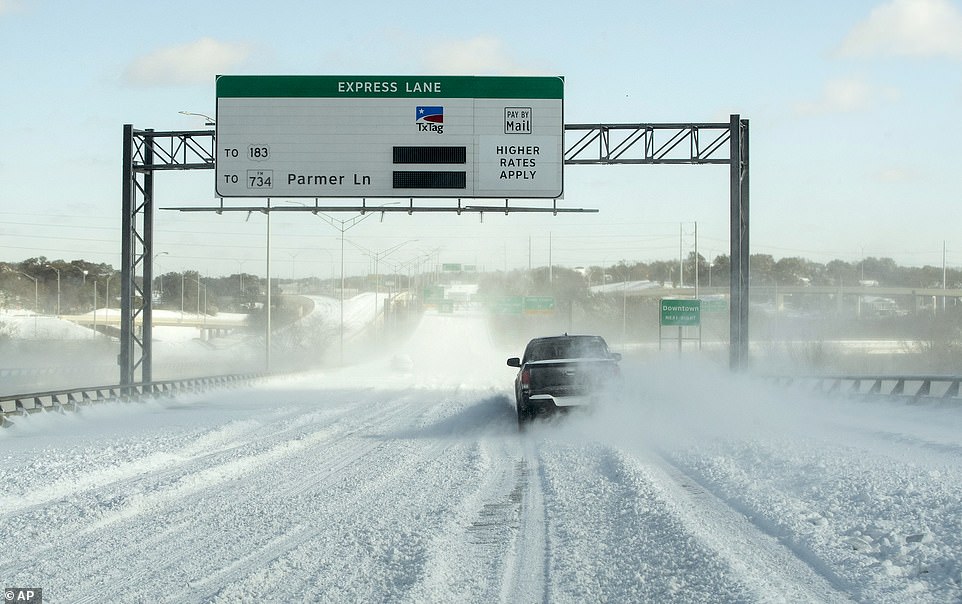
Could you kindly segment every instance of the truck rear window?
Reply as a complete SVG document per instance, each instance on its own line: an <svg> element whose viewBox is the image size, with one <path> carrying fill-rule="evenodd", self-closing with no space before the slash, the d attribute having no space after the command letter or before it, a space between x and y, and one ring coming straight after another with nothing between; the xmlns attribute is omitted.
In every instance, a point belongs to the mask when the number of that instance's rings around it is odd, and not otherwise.
<svg viewBox="0 0 962 604"><path fill-rule="evenodd" d="M556 359L587 358L606 358L608 354L607 345L599 338L593 337L587 338L564 338L540 340L532 342L526 353L526 362Z"/></svg>

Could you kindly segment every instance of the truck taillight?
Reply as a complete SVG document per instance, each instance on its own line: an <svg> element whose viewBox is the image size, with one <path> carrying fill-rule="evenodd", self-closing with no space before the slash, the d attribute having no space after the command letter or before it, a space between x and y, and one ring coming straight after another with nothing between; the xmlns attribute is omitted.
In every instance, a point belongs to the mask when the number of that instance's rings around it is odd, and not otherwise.
<svg viewBox="0 0 962 604"><path fill-rule="evenodd" d="M520 378L521 385L526 387L530 385L530 370L526 369L522 371Z"/></svg>

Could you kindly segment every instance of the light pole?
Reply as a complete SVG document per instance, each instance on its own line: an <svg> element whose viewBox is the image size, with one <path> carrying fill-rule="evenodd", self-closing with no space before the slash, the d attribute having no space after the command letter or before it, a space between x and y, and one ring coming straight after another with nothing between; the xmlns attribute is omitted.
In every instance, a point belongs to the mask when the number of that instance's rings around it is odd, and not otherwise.
<svg viewBox="0 0 962 604"><path fill-rule="evenodd" d="M109 283L112 278L113 274L107 276L105 291L105 307L108 312L110 308Z"/></svg>
<svg viewBox="0 0 962 604"><path fill-rule="evenodd" d="M370 250L354 242L349 242L355 247L374 260L375 284L374 313L374 319L373 326L376 334L377 332L377 311L379 292L379 261L397 250L408 243L414 242L418 240L407 240L385 250L377 251Z"/></svg>
<svg viewBox="0 0 962 604"><path fill-rule="evenodd" d="M623 259L622 264L624 268L623 293L623 349L626 354L627 352L627 299L628 281L630 274L630 270L626 262Z"/></svg>
<svg viewBox="0 0 962 604"><path fill-rule="evenodd" d="M158 269L158 277L160 285L159 290L161 297L163 296L163 276ZM154 255L153 259L155 263L157 258L163 255L170 255L165 250ZM151 288L151 297L152 295L152 286Z"/></svg>
<svg viewBox="0 0 962 604"><path fill-rule="evenodd" d="M21 271L15 271L19 274L27 277L34 281L35 285L35 306L34 308L35 314L39 314L39 304L38 285L39 279Z"/></svg>
<svg viewBox="0 0 962 604"><path fill-rule="evenodd" d="M243 266L246 260L235 260L239 266L239 289L241 297L243 298L244 288L243 270Z"/></svg>
<svg viewBox="0 0 962 604"><path fill-rule="evenodd" d="M86 284L86 277L89 271L73 264L71 264L66 268L72 268L82 273L83 277L83 284L84 288ZM82 288L81 290L81 300L82 298Z"/></svg>
<svg viewBox="0 0 962 604"><path fill-rule="evenodd" d="M698 222L695 222L695 299L698 299L698 259Z"/></svg>
<svg viewBox="0 0 962 604"><path fill-rule="evenodd" d="M44 266L56 272L57 276L57 309L56 313L59 318L61 311L61 270L56 268L52 264L48 264Z"/></svg>
<svg viewBox="0 0 962 604"><path fill-rule="evenodd" d="M323 220L340 232L340 280L341 284L339 297L340 317L340 364L343 365L344 361L344 291L345 287L344 254L345 232L356 226L361 222L372 215L372 213L359 214L347 219L337 219L330 215L320 212L313 212ZM393 201L381 205L394 205L401 202Z"/></svg>
<svg viewBox="0 0 962 604"><path fill-rule="evenodd" d="M397 280L398 271L401 269L406 269L407 273L406 274L406 288L410 294L412 289L411 284L412 282L411 271L415 264L419 266L424 257L423 255L419 255L404 261L396 262L391 264L395 274L395 280ZM400 290L400 286L395 289Z"/></svg>
<svg viewBox="0 0 962 604"><path fill-rule="evenodd" d="M57 275L57 316L59 317L61 313L61 271L51 265L47 265L47 267L55 271Z"/></svg>
<svg viewBox="0 0 962 604"><path fill-rule="evenodd" d="M708 287L711 289L712 285L713 261L714 259L711 252L709 250L709 271L708 275L709 279Z"/></svg>
<svg viewBox="0 0 962 604"><path fill-rule="evenodd" d="M196 314L199 319L200 315L200 309L201 289L202 285L201 285L198 273L195 279L197 285L196 296L197 294L196 305ZM205 306L205 313L206 311L206 304ZM206 299L206 293L205 294L205 301ZM206 292L206 287L204 291Z"/></svg>
<svg viewBox="0 0 962 604"><path fill-rule="evenodd" d="M947 286L946 283L947 279L946 260L946 245L945 240L943 240L942 253L942 287L943 291L942 302L942 312L945 313L946 309L946 290Z"/></svg>
<svg viewBox="0 0 962 604"><path fill-rule="evenodd" d="M203 326L206 327L207 314L208 310L207 305L207 286L200 284L199 273L196 278L197 288L197 302L196 300L197 308L196 313L199 319L200 317L200 309L201 291L203 291L204 307L203 322Z"/></svg>

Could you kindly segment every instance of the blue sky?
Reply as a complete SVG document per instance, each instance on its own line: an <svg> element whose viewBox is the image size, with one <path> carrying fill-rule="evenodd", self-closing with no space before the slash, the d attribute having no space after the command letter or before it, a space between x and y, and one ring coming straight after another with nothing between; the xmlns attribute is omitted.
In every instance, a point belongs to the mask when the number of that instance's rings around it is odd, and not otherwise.
<svg viewBox="0 0 962 604"><path fill-rule="evenodd" d="M177 112L215 113L215 74L451 74L564 75L566 122L726 122L733 112L751 121L751 252L853 262L864 256L891 257L900 263L941 265L944 241L949 266L962 266L962 173L959 169L962 99L962 0L859 0L792 3L749 1L607 2L595 9L569 2L445 3L421 12L404 3L224 2L121 3L0 0L0 47L4 116L0 124L0 260L16 261L35 256L120 263L120 183L122 124L158 129L204 128L202 120ZM377 253L407 242L388 257L398 263L435 249L443 262L475 263L491 269L547 264L549 249L554 263L570 266L675 258L692 250L697 221L699 252L706 256L728 252L728 168L717 166L576 166L566 168L563 206L599 208L597 215L532 215L394 216L367 219L346 234L356 245ZM158 213L155 224L159 271L197 269L207 274L263 273L265 236L263 216ZM337 231L310 215L276 215L272 221L274 274L330 276L338 248ZM156 189L158 206L212 205L213 171L158 175ZM349 245L348 271L369 271L370 259Z"/></svg>

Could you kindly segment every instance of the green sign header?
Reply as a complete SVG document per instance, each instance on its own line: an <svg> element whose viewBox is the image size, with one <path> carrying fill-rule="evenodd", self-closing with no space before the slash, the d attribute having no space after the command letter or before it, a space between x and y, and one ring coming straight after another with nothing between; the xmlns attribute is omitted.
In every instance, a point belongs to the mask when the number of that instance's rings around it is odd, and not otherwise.
<svg viewBox="0 0 962 604"><path fill-rule="evenodd" d="M324 76L300 75L238 76L222 75L216 77L216 97L221 98L398 98L412 97L512 99L563 99L564 79L560 76L523 77L519 76Z"/></svg>

